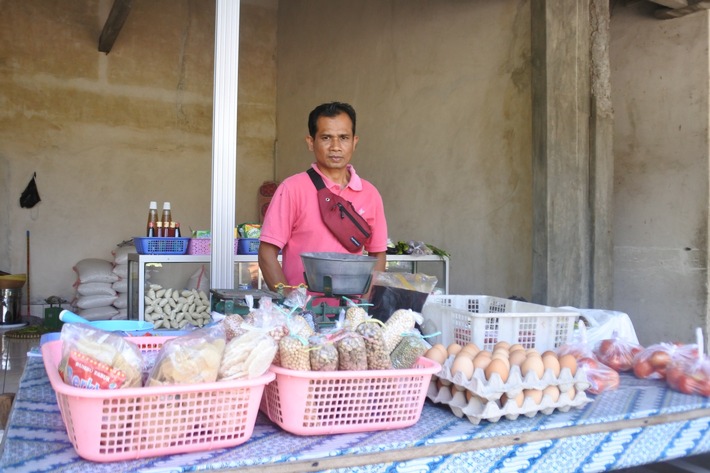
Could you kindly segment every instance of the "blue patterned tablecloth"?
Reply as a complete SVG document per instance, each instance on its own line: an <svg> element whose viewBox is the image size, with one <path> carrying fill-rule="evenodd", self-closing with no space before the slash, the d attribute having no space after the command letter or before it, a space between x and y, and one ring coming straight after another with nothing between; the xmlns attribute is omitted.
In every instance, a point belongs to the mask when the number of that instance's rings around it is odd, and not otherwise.
<svg viewBox="0 0 710 473"><path fill-rule="evenodd" d="M103 472L118 473L123 471L178 472L234 469L257 465L276 465L306 459L316 462L334 456L346 457L438 445L452 445L474 439L503 438L532 432L658 416L710 407L710 399L682 394L666 389L664 382L643 380L624 375L619 389L599 396L581 409L491 423L486 420L475 426L465 418L457 418L447 406L426 402L420 420L412 427L396 430L326 436L298 436L286 433L260 414L250 441L234 448L121 462L99 463L84 460L76 454L69 440L41 358L31 356L27 363L4 436L0 472ZM632 466L710 451L710 416L696 419L666 422L655 425L628 428L484 449L467 452L352 468L347 471L370 472L548 472L593 472Z"/></svg>

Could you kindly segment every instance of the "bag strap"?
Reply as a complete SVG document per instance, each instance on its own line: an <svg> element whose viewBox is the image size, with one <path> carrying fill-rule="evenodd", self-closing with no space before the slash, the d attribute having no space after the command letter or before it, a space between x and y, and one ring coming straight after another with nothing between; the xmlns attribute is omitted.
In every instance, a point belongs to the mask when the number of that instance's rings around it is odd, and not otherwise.
<svg viewBox="0 0 710 473"><path fill-rule="evenodd" d="M322 178L313 168L308 168L307 172L310 178L318 191L325 188L325 186L324 182Z"/></svg>

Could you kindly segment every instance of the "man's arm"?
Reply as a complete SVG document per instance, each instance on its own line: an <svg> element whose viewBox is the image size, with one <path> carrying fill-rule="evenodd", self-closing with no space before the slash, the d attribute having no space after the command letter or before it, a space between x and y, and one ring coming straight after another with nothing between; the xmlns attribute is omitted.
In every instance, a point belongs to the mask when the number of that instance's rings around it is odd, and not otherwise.
<svg viewBox="0 0 710 473"><path fill-rule="evenodd" d="M262 241L259 246L258 257L258 263L265 281L270 290L277 291L277 285L282 284L286 285L287 283L283 270L278 261L278 254L281 249L276 246Z"/></svg>
<svg viewBox="0 0 710 473"><path fill-rule="evenodd" d="M373 272L376 271L384 272L386 269L386 252L369 252L368 256L376 257L377 260L373 269ZM365 300L371 300L374 278L373 278L368 289L367 293L362 295Z"/></svg>
<svg viewBox="0 0 710 473"><path fill-rule="evenodd" d="M371 252L367 255L377 258L377 262L376 262L374 267L374 271L379 271L384 272L386 269L386 252Z"/></svg>

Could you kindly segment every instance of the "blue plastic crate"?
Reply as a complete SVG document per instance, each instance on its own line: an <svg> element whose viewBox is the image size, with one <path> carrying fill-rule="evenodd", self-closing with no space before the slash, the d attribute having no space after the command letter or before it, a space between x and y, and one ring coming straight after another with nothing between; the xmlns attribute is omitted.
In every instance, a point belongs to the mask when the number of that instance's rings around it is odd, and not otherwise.
<svg viewBox="0 0 710 473"><path fill-rule="evenodd" d="M259 239L254 239L240 238L238 241L238 249L237 254L244 255L254 255L258 254L258 252L260 241Z"/></svg>
<svg viewBox="0 0 710 473"><path fill-rule="evenodd" d="M184 255L187 251L190 238L182 238L168 237L160 238L134 237L134 242L136 249L139 254L170 255Z"/></svg>

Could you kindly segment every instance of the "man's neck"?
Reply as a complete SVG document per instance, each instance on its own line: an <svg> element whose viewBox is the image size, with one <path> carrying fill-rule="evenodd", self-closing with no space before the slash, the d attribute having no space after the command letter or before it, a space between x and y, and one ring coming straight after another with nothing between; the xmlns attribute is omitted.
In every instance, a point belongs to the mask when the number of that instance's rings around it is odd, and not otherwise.
<svg viewBox="0 0 710 473"><path fill-rule="evenodd" d="M338 169L323 169L319 167L320 172L334 183L339 185L343 188L346 187L349 182L350 178L350 174L348 168Z"/></svg>

